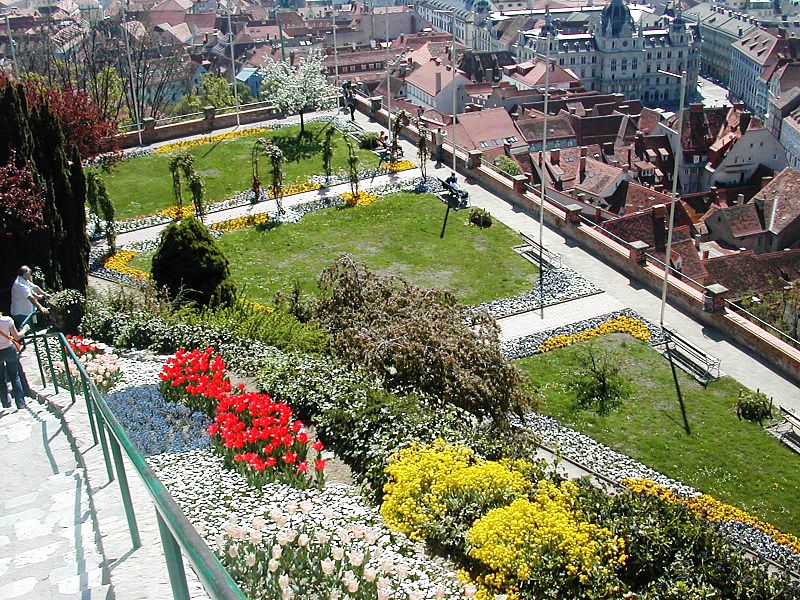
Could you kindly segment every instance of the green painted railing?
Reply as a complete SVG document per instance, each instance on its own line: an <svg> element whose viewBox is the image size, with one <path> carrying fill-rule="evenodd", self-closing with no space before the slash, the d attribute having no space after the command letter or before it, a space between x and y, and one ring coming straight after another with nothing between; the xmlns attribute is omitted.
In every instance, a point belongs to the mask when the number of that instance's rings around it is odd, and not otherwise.
<svg viewBox="0 0 800 600"><path fill-rule="evenodd" d="M33 331L25 340L33 342L43 388L47 385L44 366L49 370L54 391L59 391L49 339L55 339L59 345L65 370L65 377L73 404L79 395L84 396L94 444L100 443L109 480L118 482L133 547L137 549L142 545L127 478L122 452L123 450L141 478L155 506L162 546L174 600L189 600L189 592L182 557L186 558L193 568L209 596L215 600L245 600L245 596L184 515L166 488L152 471L108 406L104 397L86 371L62 333L36 333L33 315L25 320L31 324ZM79 376L71 376L69 368L70 360L75 366Z"/></svg>

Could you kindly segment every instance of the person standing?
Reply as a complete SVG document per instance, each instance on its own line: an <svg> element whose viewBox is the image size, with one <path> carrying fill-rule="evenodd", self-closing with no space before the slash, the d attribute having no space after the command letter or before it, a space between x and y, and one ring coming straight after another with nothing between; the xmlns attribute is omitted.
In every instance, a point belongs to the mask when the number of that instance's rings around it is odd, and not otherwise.
<svg viewBox="0 0 800 600"><path fill-rule="evenodd" d="M32 272L29 267L22 265L18 272L18 276L12 285L11 292L11 308L10 313L16 327L20 328L27 317L31 315L35 309L44 314L48 314L48 310L39 302L49 296L38 286L32 282Z"/></svg>
<svg viewBox="0 0 800 600"><path fill-rule="evenodd" d="M28 328L27 324L20 333L11 317L5 316L0 313L0 369L4 375L0 402L4 408L11 408L6 381L10 381L12 385L12 392L17 409L25 408L24 392L20 374L20 366L17 348L15 342L21 340Z"/></svg>

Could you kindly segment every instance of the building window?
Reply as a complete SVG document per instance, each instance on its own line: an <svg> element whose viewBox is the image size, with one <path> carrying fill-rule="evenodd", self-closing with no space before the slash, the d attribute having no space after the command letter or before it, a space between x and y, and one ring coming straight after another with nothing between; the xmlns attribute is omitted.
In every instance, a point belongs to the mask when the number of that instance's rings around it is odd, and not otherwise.
<svg viewBox="0 0 800 600"><path fill-rule="evenodd" d="M632 70L637 71L638 69L638 58L633 58L632 61Z"/></svg>
<svg viewBox="0 0 800 600"><path fill-rule="evenodd" d="M610 69L612 72L617 70L617 63L616 59L611 59L611 63Z"/></svg>
<svg viewBox="0 0 800 600"><path fill-rule="evenodd" d="M623 58L621 62L621 70L623 71L627 71L627 58Z"/></svg>

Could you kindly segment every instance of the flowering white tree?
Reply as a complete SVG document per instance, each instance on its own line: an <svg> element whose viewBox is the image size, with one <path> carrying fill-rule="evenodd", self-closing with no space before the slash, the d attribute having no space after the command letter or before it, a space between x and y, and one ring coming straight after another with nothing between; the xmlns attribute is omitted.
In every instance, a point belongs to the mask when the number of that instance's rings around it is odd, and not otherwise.
<svg viewBox="0 0 800 600"><path fill-rule="evenodd" d="M304 132L303 116L306 112L330 108L336 105L338 89L327 82L321 52L313 51L294 66L269 59L266 65L260 69L264 82L264 98L288 114L299 113L301 122L301 136Z"/></svg>

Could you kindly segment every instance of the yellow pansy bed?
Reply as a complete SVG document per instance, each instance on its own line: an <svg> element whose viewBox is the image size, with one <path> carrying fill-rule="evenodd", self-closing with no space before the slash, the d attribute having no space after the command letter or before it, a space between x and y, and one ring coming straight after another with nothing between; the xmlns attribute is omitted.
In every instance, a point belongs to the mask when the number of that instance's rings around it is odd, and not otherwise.
<svg viewBox="0 0 800 600"><path fill-rule="evenodd" d="M103 259L103 266L108 269L118 272L123 275L136 280L145 280L150 278L150 274L139 269L129 266L130 261L136 256L137 252L130 250L120 250L115 253Z"/></svg>
<svg viewBox="0 0 800 600"><path fill-rule="evenodd" d="M321 185L310 180L306 180L289 184L283 187L283 196L287 196L322 189ZM268 194L269 198L274 198L272 191L268 188Z"/></svg>
<svg viewBox="0 0 800 600"><path fill-rule="evenodd" d="M185 204L181 206L174 205L167 208L163 209L157 213L158 215L172 219L181 219L195 216L194 206L191 204Z"/></svg>
<svg viewBox="0 0 800 600"><path fill-rule="evenodd" d="M209 229L220 232L230 232L245 228L264 224L268 222L270 218L268 213L260 213L256 214L250 214L223 221L210 224Z"/></svg>
<svg viewBox="0 0 800 600"><path fill-rule="evenodd" d="M611 319L596 327L577 333L565 335L556 335L546 340L538 347L538 351L542 353L572 345L593 338L613 333L627 333L642 341L648 341L652 334L645 323L640 320L623 315Z"/></svg>
<svg viewBox="0 0 800 600"><path fill-rule="evenodd" d="M713 523L737 521L755 528L770 536L775 542L786 546L796 553L800 553L800 538L790 534L785 534L772 525L762 521L735 506L724 503L709 495L703 494L690 498L686 498L679 496L667 488L647 479L626 479L621 482L632 492L653 495L670 504L682 505L688 507L691 511Z"/></svg>
<svg viewBox="0 0 800 600"><path fill-rule="evenodd" d="M264 134L274 130L264 127L247 129L197 138L196 139L186 140L165 144L155 149L153 154L162 154L179 151L184 151L201 145L217 143L223 141L235 139L245 136Z"/></svg>
<svg viewBox="0 0 800 600"><path fill-rule="evenodd" d="M242 299L241 302L244 305L258 311L270 313L274 312L275 308L270 306L264 305L252 300L248 299Z"/></svg>
<svg viewBox="0 0 800 600"><path fill-rule="evenodd" d="M346 192L341 195L345 202L346 206L368 206L378 199L378 195L368 192L360 191L355 195L350 192Z"/></svg>
<svg viewBox="0 0 800 600"><path fill-rule="evenodd" d="M387 166L388 172L395 173L416 168L416 164L409 160L405 159L404 160L393 162L388 163Z"/></svg>

